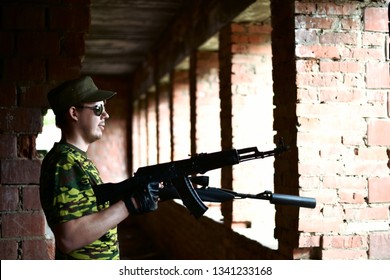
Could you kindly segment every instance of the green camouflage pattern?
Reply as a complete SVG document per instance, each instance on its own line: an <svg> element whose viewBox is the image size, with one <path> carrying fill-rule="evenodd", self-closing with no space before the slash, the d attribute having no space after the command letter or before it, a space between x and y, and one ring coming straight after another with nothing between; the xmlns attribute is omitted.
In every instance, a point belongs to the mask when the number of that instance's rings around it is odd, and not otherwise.
<svg viewBox="0 0 390 280"><path fill-rule="evenodd" d="M43 160L41 169L40 186L40 196L41 202L49 227L52 228L57 225L87 215L98 212L110 206L107 201L104 205L97 205L96 198L93 191L92 186L102 184L102 180L96 167L87 157L86 153L72 145L65 143L56 143ZM74 251L68 254L64 254L56 249L56 259L99 259L103 260L112 259L119 259L119 248L118 243L117 228L113 228L97 240L92 243Z"/></svg>

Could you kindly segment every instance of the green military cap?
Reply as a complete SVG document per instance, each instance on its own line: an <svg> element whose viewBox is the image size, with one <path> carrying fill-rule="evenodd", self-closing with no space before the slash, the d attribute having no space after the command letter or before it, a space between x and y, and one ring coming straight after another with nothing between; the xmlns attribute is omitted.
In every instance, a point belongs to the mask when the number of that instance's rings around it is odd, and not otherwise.
<svg viewBox="0 0 390 280"><path fill-rule="evenodd" d="M82 103L103 101L108 99L115 95L117 92L102 90L97 88L93 81L91 77L85 76L78 79L68 81L60 85L49 92L47 96L50 105L55 114L57 115L65 111L72 106L77 105Z"/></svg>

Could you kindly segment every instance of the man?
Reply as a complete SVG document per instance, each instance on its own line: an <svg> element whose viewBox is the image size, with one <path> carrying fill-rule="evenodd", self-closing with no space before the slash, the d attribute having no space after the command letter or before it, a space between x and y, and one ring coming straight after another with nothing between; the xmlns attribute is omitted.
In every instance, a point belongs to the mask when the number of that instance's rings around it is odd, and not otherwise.
<svg viewBox="0 0 390 280"><path fill-rule="evenodd" d="M131 193L115 201L107 202L98 202L93 187L109 187L115 184L103 184L95 166L88 158L86 152L90 144L102 137L106 122L109 116L104 107L106 101L117 93L98 89L90 77L82 77L82 78L66 82L48 93L48 101L56 116L56 124L61 130L62 137L59 143L55 143L53 147L43 160L40 181L40 194L41 202L48 224L54 233L56 245L56 259L119 259L119 250L117 234L117 225L131 214L140 214L156 210L157 206L159 183L144 184L136 183L131 178L116 184L129 187Z"/></svg>

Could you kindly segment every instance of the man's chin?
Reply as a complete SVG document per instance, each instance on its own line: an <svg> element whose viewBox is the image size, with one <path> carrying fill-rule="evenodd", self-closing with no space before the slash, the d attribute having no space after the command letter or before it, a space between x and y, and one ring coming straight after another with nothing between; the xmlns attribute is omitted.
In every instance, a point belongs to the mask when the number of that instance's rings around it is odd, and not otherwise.
<svg viewBox="0 0 390 280"><path fill-rule="evenodd" d="M104 134L95 134L95 136L94 134L92 138L91 136L91 143L95 142L96 141L101 139L103 135Z"/></svg>

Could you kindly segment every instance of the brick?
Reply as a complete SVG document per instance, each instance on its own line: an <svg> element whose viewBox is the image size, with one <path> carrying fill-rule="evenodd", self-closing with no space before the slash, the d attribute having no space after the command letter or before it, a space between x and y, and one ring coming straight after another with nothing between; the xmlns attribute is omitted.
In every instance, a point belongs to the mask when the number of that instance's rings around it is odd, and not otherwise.
<svg viewBox="0 0 390 280"><path fill-rule="evenodd" d="M5 106L9 107L16 106L17 96L16 88L15 84L11 83L0 83L0 94L1 92L0 106Z"/></svg>
<svg viewBox="0 0 390 280"><path fill-rule="evenodd" d="M22 107L31 107L48 108L49 106L46 96L49 91L51 88L50 86L46 84L44 85L40 84L42 85L37 85L19 86L18 90L19 92L19 105Z"/></svg>
<svg viewBox="0 0 390 280"><path fill-rule="evenodd" d="M40 30L44 29L45 25L45 6L20 5L11 5L3 7L3 27L6 31L7 29L12 30L25 29L32 30Z"/></svg>
<svg viewBox="0 0 390 280"><path fill-rule="evenodd" d="M302 30L302 29L296 31L296 41L300 43L301 44L313 45L318 44L319 39L318 34L319 33L315 30Z"/></svg>
<svg viewBox="0 0 390 280"><path fill-rule="evenodd" d="M384 58L384 52L382 48L376 48L374 49L370 47L366 48L356 48L352 47L350 48L345 48L341 50L341 57L343 57L343 59L358 59L364 61L366 61L368 57L372 60L381 60L381 62Z"/></svg>
<svg viewBox="0 0 390 280"><path fill-rule="evenodd" d="M5 73L5 79L12 81L30 81L28 82L37 81L44 81L45 77L45 62L43 59L33 58L9 58L4 61Z"/></svg>
<svg viewBox="0 0 390 280"><path fill-rule="evenodd" d="M345 166L343 170L345 175L350 176L358 176L367 175L375 177L376 176L381 177L379 176L384 176L389 173L385 162L377 161L349 161Z"/></svg>
<svg viewBox="0 0 390 280"><path fill-rule="evenodd" d="M386 154L387 148L385 147L370 147L368 148L362 147L360 148L356 148L355 151L356 159L359 160L370 160L383 161L387 161L388 159L387 152Z"/></svg>
<svg viewBox="0 0 390 280"><path fill-rule="evenodd" d="M329 15L327 16L334 15L343 15L345 16L360 15L360 8L357 4L349 3L343 3L337 4L329 2L329 3L325 2L323 3L318 3L317 6L317 10L318 14L323 15Z"/></svg>
<svg viewBox="0 0 390 280"><path fill-rule="evenodd" d="M20 32L17 37L17 54L21 56L43 56L45 57L59 55L60 53L60 38L58 33L50 32L37 32Z"/></svg>
<svg viewBox="0 0 390 280"><path fill-rule="evenodd" d="M3 160L0 162L1 178L1 184L39 184L40 168L41 164L41 160L32 160L15 159L11 160Z"/></svg>
<svg viewBox="0 0 390 280"><path fill-rule="evenodd" d="M388 96L389 94L388 90L374 90L370 91L366 91L366 96L368 104L369 103L382 103L386 104L388 101L389 100Z"/></svg>
<svg viewBox="0 0 390 280"><path fill-rule="evenodd" d="M312 15L306 16L308 15L299 15L295 17L296 21L296 27L308 29L331 29L332 26L334 22L334 18L320 17L313 17Z"/></svg>
<svg viewBox="0 0 390 280"><path fill-rule="evenodd" d="M37 240L23 240L22 242L22 246L21 246L23 254L22 255L22 259L25 260L47 260L52 259L52 255L51 251L54 247L50 244L50 240L43 239L39 239Z"/></svg>
<svg viewBox="0 0 390 280"><path fill-rule="evenodd" d="M19 158L26 158L31 159L38 158L39 156L37 151L36 150L36 135L20 135L18 138L18 147L17 154Z"/></svg>
<svg viewBox="0 0 390 280"><path fill-rule="evenodd" d="M296 53L297 57L306 58L323 58L336 59L340 59L341 54L339 48L335 46L310 46L298 45L296 48Z"/></svg>
<svg viewBox="0 0 390 280"><path fill-rule="evenodd" d="M342 217L344 216L344 212L342 206L340 205L323 205L322 212L323 213L319 213L318 217L320 218L322 214L324 218L335 218ZM314 211L311 209L304 209L307 211ZM302 216L302 213L299 215Z"/></svg>
<svg viewBox="0 0 390 280"><path fill-rule="evenodd" d="M315 176L322 175L337 174L341 173L343 168L342 163L338 163L336 164L329 160L323 160L325 161L317 162L312 161L310 162L303 162L298 164L298 170L299 174L306 175L306 176L310 175Z"/></svg>
<svg viewBox="0 0 390 280"><path fill-rule="evenodd" d="M351 208L345 209L345 219L350 221L354 221L375 220L387 220L389 215L388 212L389 211L387 207L370 207L366 208L362 208L356 209Z"/></svg>
<svg viewBox="0 0 390 280"><path fill-rule="evenodd" d="M218 69L218 64L219 66L218 59L218 54L217 52L203 51L199 51L196 58L197 60L197 75L199 75L200 80L203 72L208 73L214 68L214 69ZM219 78L216 74L214 78Z"/></svg>
<svg viewBox="0 0 390 280"><path fill-rule="evenodd" d="M318 234L318 236L300 236L299 239L299 246L300 248L305 247L319 247L320 245L321 238Z"/></svg>
<svg viewBox="0 0 390 280"><path fill-rule="evenodd" d="M45 218L42 212L17 212L15 213L6 213L2 215L2 237L9 238L22 237L26 237L43 236L45 233Z"/></svg>
<svg viewBox="0 0 390 280"><path fill-rule="evenodd" d="M388 9L386 8L366 7L364 11L364 29L367 31L371 31L388 32Z"/></svg>
<svg viewBox="0 0 390 280"><path fill-rule="evenodd" d="M319 132L310 132L306 133L299 133L298 136L298 146L304 146L309 143L317 143L319 146L324 145L336 145L340 144L341 141L340 136L336 135L332 135ZM298 115L304 115L306 114L302 113Z"/></svg>
<svg viewBox="0 0 390 280"><path fill-rule="evenodd" d="M352 147L353 146L362 146L366 145L366 143L363 138L359 133L355 132L345 132L343 136L342 134L342 144L346 146Z"/></svg>
<svg viewBox="0 0 390 280"><path fill-rule="evenodd" d="M0 186L0 211L14 211L18 210L19 204L19 191L18 187L12 186L2 185L4 186Z"/></svg>
<svg viewBox="0 0 390 280"><path fill-rule="evenodd" d="M53 81L62 81L74 79L80 77L81 67L81 61L79 57L63 57L59 58L48 59L48 70L47 77L48 75L48 80Z"/></svg>
<svg viewBox="0 0 390 280"><path fill-rule="evenodd" d="M360 204L364 203L366 195L366 191L345 190L344 190L342 189L338 192L340 200L341 203Z"/></svg>
<svg viewBox="0 0 390 280"><path fill-rule="evenodd" d="M342 224L339 219L335 218L330 218L332 219L320 219L316 220L310 219L300 219L299 221L299 225L298 229L299 231L308 232L317 232L328 233L335 232L335 233L339 232L342 225Z"/></svg>
<svg viewBox="0 0 390 280"><path fill-rule="evenodd" d="M40 199L39 192L39 186L27 185L29 186L26 186L22 187L22 200L23 210L37 210L41 209Z"/></svg>
<svg viewBox="0 0 390 280"><path fill-rule="evenodd" d="M386 260L384 259L389 260L390 258L390 234L386 232L376 232L378 233L373 233L369 234L369 259Z"/></svg>
<svg viewBox="0 0 390 280"><path fill-rule="evenodd" d="M377 62L379 63L367 63L366 76L366 78L367 88L374 89L385 88L389 88L390 86L389 74L390 76L389 68L389 64L387 63L383 63Z"/></svg>
<svg viewBox="0 0 390 280"><path fill-rule="evenodd" d="M340 73L320 73L316 75L314 75L311 73L298 73L297 76L297 85L302 87L305 86L326 87L340 87L342 84L342 74Z"/></svg>
<svg viewBox="0 0 390 280"><path fill-rule="evenodd" d="M351 177L331 176L324 176L322 179L324 189L325 188L337 189L339 188L348 189L365 190L367 185L366 179L365 178L355 177Z"/></svg>
<svg viewBox="0 0 390 280"><path fill-rule="evenodd" d="M64 54L71 56L80 56L84 55L85 51L85 33L77 32L67 32L64 37L63 41L62 50Z"/></svg>
<svg viewBox="0 0 390 280"><path fill-rule="evenodd" d="M234 33L246 33L246 25L237 23L232 23L231 26L231 32Z"/></svg>
<svg viewBox="0 0 390 280"><path fill-rule="evenodd" d="M364 74L362 73L345 73L344 76L344 86L351 88L363 88L365 84L364 79Z"/></svg>
<svg viewBox="0 0 390 280"><path fill-rule="evenodd" d="M251 24L247 24L248 30L249 33L253 34L261 34L266 35L271 34L272 30L272 29L271 25L267 24L263 24L249 23Z"/></svg>
<svg viewBox="0 0 390 280"><path fill-rule="evenodd" d="M363 39L362 37L363 42L363 46L368 47L372 46L376 46L380 47L384 45L385 43L385 35L376 33L363 33Z"/></svg>
<svg viewBox="0 0 390 280"><path fill-rule="evenodd" d="M363 234L367 232L378 231L387 231L389 227L388 221L384 220L368 220L364 221L348 221L350 222L344 224L343 232L347 233L348 234Z"/></svg>
<svg viewBox="0 0 390 280"><path fill-rule="evenodd" d="M317 72L319 68L318 69L319 65L318 61L314 60L297 60L296 63L297 71L300 72Z"/></svg>
<svg viewBox="0 0 390 280"><path fill-rule="evenodd" d="M383 178L369 178L368 181L368 201L369 203L373 203L390 202L390 177L387 177Z"/></svg>
<svg viewBox="0 0 390 280"><path fill-rule="evenodd" d="M18 257L18 242L15 240L0 239L0 260L16 260Z"/></svg>
<svg viewBox="0 0 390 280"><path fill-rule="evenodd" d="M352 250L344 249L328 249L326 250L322 250L322 260L352 260L363 259L367 259L367 251L365 250L351 249Z"/></svg>
<svg viewBox="0 0 390 280"><path fill-rule="evenodd" d="M375 119L368 122L368 135L367 137L368 145L375 146L375 145L380 146L386 146L390 145L390 137L388 137L388 131L390 131L390 120L382 119Z"/></svg>
<svg viewBox="0 0 390 280"><path fill-rule="evenodd" d="M0 131L9 132L23 133L34 134L42 132L42 119L41 110L38 108L23 108L1 109L0 107L0 113L4 116L0 121Z"/></svg>
<svg viewBox="0 0 390 280"><path fill-rule="evenodd" d="M320 36L319 37L319 43L324 45L328 44L335 45L335 44L348 45L357 46L358 44L358 38L361 36L357 33L354 33L350 32L346 33L346 32L339 33L335 32L329 32L331 33L326 33Z"/></svg>
<svg viewBox="0 0 390 280"><path fill-rule="evenodd" d="M348 62L342 61L344 62L326 61L320 61L320 71L323 72L333 72L354 73L359 73L363 72L365 68L363 63L355 62Z"/></svg>
<svg viewBox="0 0 390 280"><path fill-rule="evenodd" d="M341 18L340 21L340 25L342 30L356 30L360 31L362 27L361 27L362 25L360 20L360 16L359 18Z"/></svg>
<svg viewBox="0 0 390 280"><path fill-rule="evenodd" d="M300 2L296 2L295 5L295 12L299 14L306 14L311 15L315 13L316 11L316 3Z"/></svg>
<svg viewBox="0 0 390 280"><path fill-rule="evenodd" d="M16 157L16 146L17 140L15 135L6 134L2 134L1 136L0 134L0 159L3 158L12 158Z"/></svg>
<svg viewBox="0 0 390 280"><path fill-rule="evenodd" d="M352 235L354 236L323 236L322 239L322 245L324 249L329 249L331 248L336 249L361 248L367 248L368 244L367 245L367 240L362 236Z"/></svg>

